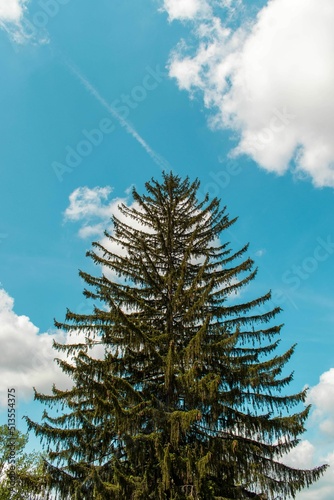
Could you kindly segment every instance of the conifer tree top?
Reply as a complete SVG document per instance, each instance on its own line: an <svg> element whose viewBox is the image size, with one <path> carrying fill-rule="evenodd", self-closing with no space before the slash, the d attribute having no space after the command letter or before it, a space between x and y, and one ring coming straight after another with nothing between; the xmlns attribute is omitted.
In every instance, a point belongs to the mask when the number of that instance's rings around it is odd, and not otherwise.
<svg viewBox="0 0 334 500"><path fill-rule="evenodd" d="M64 392L54 387L52 395L35 394L37 399L49 405L61 405L63 413L56 417L46 412L42 424L27 419L28 424L50 447L45 473L48 487L58 492L61 498L210 500L254 498L261 499L289 498L318 479L326 467L322 466L312 470L295 469L284 464L284 455L297 445L310 409L302 406L307 392L292 394L286 392L293 375L281 375L294 351L294 345L285 352L278 351L282 325L275 322L280 309L270 307L270 292L244 301L241 293L257 275L252 260L247 256L248 244L233 252L226 240L226 230L237 220L229 218L217 199L197 200L199 181L191 182L171 173L163 173L162 183L153 179L146 184L146 193L142 195L133 189L134 205L120 207L121 218L113 217L113 231L105 233L106 243L96 242L88 253L100 270L97 276L79 272L87 286L83 294L95 303L94 312L85 315L67 310L65 322L56 324L60 329L86 335L86 341L65 345L55 344L55 348L68 354L68 360L58 360L59 365L73 380L73 388ZM89 347L100 345L104 350L103 358L95 358Z"/></svg>

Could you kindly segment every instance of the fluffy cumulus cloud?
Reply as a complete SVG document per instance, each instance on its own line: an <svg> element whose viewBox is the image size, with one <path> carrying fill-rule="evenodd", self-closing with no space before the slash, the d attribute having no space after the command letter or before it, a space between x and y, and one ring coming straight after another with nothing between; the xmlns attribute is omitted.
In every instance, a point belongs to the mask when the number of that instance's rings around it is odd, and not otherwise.
<svg viewBox="0 0 334 500"><path fill-rule="evenodd" d="M308 489L303 491L296 496L297 500L332 500L334 497L334 445L333 441L334 433L334 367L320 375L319 383L309 389L308 398L307 403L311 403L313 408L308 425L313 430L312 442L305 440L301 441L297 447L290 452L284 462L294 467L311 468L321 464L326 463L330 466L322 478Z"/></svg>
<svg viewBox="0 0 334 500"><path fill-rule="evenodd" d="M111 223L111 217L115 216L119 219L125 222L125 216L119 211L119 205L123 204L140 209L137 203L128 204L128 196L121 198L119 197L111 198L112 188L111 186L89 188L85 186L76 189L69 195L69 204L64 213L64 221L78 222L80 226L78 234L81 238L86 238L94 236L101 236L105 230L109 230ZM139 227L139 224L132 220L132 227Z"/></svg>
<svg viewBox="0 0 334 500"><path fill-rule="evenodd" d="M315 483L308 488L307 488L296 494L296 500L333 500L334 494L334 453L330 453L325 456L321 456L320 459L316 451L316 447L307 440L302 440L295 449L291 451L288 457L284 461L286 464L296 468L303 468L307 469L316 467L317 465L327 463L329 467L321 478Z"/></svg>
<svg viewBox="0 0 334 500"><path fill-rule="evenodd" d="M7 403L7 388L12 387L16 388L18 398L27 401L33 399L33 386L39 391L49 393L54 382L57 387L64 389L71 387L71 380L63 373L53 358L64 358L64 354L54 350L52 346L54 340L63 344L84 341L84 336L79 337L73 333L68 335L61 331L41 333L26 315L17 315L14 310L14 301L5 290L0 289L0 378L2 382L0 390L0 406L5 407ZM101 346L97 346L90 352L96 357L102 356Z"/></svg>
<svg viewBox="0 0 334 500"><path fill-rule="evenodd" d="M258 13L255 19L245 19L236 29L236 23L228 23L229 13L237 7L237 2L209 0L203 2L187 1L176 2L164 0L164 8L170 19L189 20L193 29L191 41L182 40L172 54L170 62L170 76L175 78L180 89L186 89L192 96L199 92L203 97L205 105L210 111L210 126L232 129L240 137L233 154L247 154L266 170L282 174L290 167L299 176L311 178L315 186L334 186L334 143L332 139L334 131L334 60L332 56L334 48L334 3L330 0L323 0L320 9L317 0L271 0Z"/></svg>
<svg viewBox="0 0 334 500"><path fill-rule="evenodd" d="M310 431L309 439L304 439L282 459L284 463L295 468L311 469L322 464L328 464L329 466L324 475L315 483L308 488L303 490L296 495L296 500L332 500L334 497L334 445L333 441L334 433L334 367L320 375L319 383L309 389L307 404L312 403L312 411L309 419L307 423L307 427Z"/></svg>
<svg viewBox="0 0 334 500"><path fill-rule="evenodd" d="M52 349L52 342L54 338L64 342L64 335L61 333L57 334L39 333L39 329L33 324L27 316L21 315L17 315L14 311L14 300L7 294L5 290L0 289L0 330L1 348L0 352L1 380L6 382L2 384L2 388L0 392L0 402L1 406L5 405L7 394L6 395L7 387L12 386L16 388L18 393L19 398L27 399L31 398L33 393L32 388L34 386L39 390L49 390L54 381L64 383L64 377L61 377L59 370L53 360L57 353Z"/></svg>
<svg viewBox="0 0 334 500"><path fill-rule="evenodd" d="M149 233L151 229L132 219L129 221L127 217L120 211L119 206L123 204L130 208L134 208L140 212L140 205L136 202L129 202L129 196L131 188L127 189L125 197L111 197L112 190L111 186L89 188L85 186L74 190L69 197L69 204L64 213L64 222L78 223L79 227L78 232L78 236L84 239L93 238L98 239L102 246L111 252L120 255L126 255L126 249L122 246L104 236L105 229L111 234L113 230L111 219L114 216L121 221L127 224L131 224L131 227L144 230ZM101 269L107 277L115 281L119 280L117 274L108 268L104 267Z"/></svg>
<svg viewBox="0 0 334 500"><path fill-rule="evenodd" d="M319 383L310 389L308 399L315 409L313 413L313 418L318 424L321 431L329 438L334 438L334 368L331 369L323 373L320 378Z"/></svg>
<svg viewBox="0 0 334 500"><path fill-rule="evenodd" d="M315 452L315 446L307 440L302 440L294 449L290 451L288 455L282 460L285 464L295 468L311 469L313 466Z"/></svg>
<svg viewBox="0 0 334 500"><path fill-rule="evenodd" d="M79 223L79 228L78 235L82 238L87 238L93 236L102 236L105 230L112 232L112 224L111 219L114 215L120 221L131 225L131 227L144 230L152 233L152 229L133 219L130 219L120 211L121 205L141 211L141 208L138 202L129 200L132 187L128 188L124 197L116 197L112 198L111 195L113 188L109 186L89 188L85 186L76 189L69 195L69 204L64 213L64 222L75 222Z"/></svg>
<svg viewBox="0 0 334 500"><path fill-rule="evenodd" d="M114 200L110 202L108 200L113 188L109 186L104 187L98 187L91 189L87 187L79 187L72 192L69 198L69 204L64 213L64 220L66 221L79 222L81 226L79 232L79 237L84 238L100 234L107 227L103 227L103 223L106 223L110 218L117 207L117 203Z"/></svg>
<svg viewBox="0 0 334 500"><path fill-rule="evenodd" d="M285 459L285 463L293 467L309 468L313 468L320 464L327 463L329 467L321 478L315 483L308 488L303 490L296 495L296 500L333 500L334 496L334 452L328 453L322 456L317 453L316 447L307 440L302 440L295 449L290 452L289 457Z"/></svg>
<svg viewBox="0 0 334 500"><path fill-rule="evenodd" d="M13 23L17 23L21 20L23 15L24 7L26 0L0 0L0 22L8 23L9 22Z"/></svg>

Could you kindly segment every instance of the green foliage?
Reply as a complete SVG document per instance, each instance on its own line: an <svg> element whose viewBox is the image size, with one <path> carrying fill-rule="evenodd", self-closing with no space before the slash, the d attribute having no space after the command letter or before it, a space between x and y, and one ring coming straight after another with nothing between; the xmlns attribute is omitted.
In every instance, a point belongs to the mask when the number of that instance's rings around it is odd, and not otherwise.
<svg viewBox="0 0 334 500"><path fill-rule="evenodd" d="M58 363L73 380L73 387L65 392L54 387L51 395L35 394L36 399L54 407L62 406L64 413L56 417L46 411L41 424L27 418L29 428L48 442L48 456L43 468L49 490L56 491L60 499L152 499L157 500L273 498L287 498L316 480L325 471L325 466L310 470L295 469L282 464L282 456L298 444L298 437L303 431L309 408L298 410L306 395L305 391L290 395L283 393L293 375L283 376L283 370L293 353L294 347L282 354L273 354L278 347L281 325L272 324L280 309L269 307L271 293L243 302L238 295L256 276L252 260L245 257L248 245L233 253L224 239L233 222L215 199L199 202L196 197L199 184L170 174L164 176L162 184L154 180L146 184L147 194L141 196L133 189L135 203L131 208L121 205L122 220L113 217L113 234L105 233L109 244L94 243L88 254L104 273L98 278L82 271L80 275L88 286L83 293L95 303L94 312L85 315L67 311L65 323L55 323L60 329L85 335L87 341L70 345L55 344L55 350L69 354L66 361L59 359ZM103 346L104 356L98 360L90 349L95 343Z"/></svg>
<svg viewBox="0 0 334 500"><path fill-rule="evenodd" d="M10 432L7 425L1 425L0 430L0 500L38 500L42 498L37 492L44 491L41 487L43 470L42 461L42 455L36 452L30 453L23 452L28 441L28 437L17 430ZM8 443L13 443L15 452L15 477L11 479L8 475L9 470L8 467L11 461L11 447Z"/></svg>

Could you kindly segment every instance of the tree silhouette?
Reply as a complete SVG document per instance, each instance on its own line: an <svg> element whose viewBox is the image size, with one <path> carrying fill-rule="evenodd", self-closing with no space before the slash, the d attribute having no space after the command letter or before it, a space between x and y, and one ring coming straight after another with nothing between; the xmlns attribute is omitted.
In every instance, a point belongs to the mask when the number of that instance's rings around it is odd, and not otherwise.
<svg viewBox="0 0 334 500"><path fill-rule="evenodd" d="M233 253L225 239L226 230L233 224L217 199L197 201L198 181L192 182L171 174L164 174L161 184L156 179L146 184L147 194L141 195L133 189L133 207L121 206L121 220L113 216L113 231L106 234L107 244L95 243L88 255L104 272L99 278L81 271L80 275L88 286L83 293L96 304L91 314L77 314L68 310L65 322L55 324L63 330L86 335L86 341L67 345L55 344L55 349L67 353L67 360L57 360L61 368L73 379L73 388L64 391L53 387L52 395L34 393L37 400L66 409L61 416L52 416L45 411L43 424L27 419L29 428L49 443L48 460L44 463L48 489L58 492L61 498L90 499L200 499L287 498L318 479L327 466L321 466L312 470L301 470L284 465L282 457L298 444L310 408L295 408L305 401L306 391L286 395L284 389L292 381L292 375L282 376L282 370L293 354L294 347L277 355L281 325L271 324L281 309L268 307L271 293L243 302L239 294L256 276L252 260L245 257L248 245ZM89 348L98 344L104 347L103 359L94 357ZM260 308L268 306L267 313Z"/></svg>

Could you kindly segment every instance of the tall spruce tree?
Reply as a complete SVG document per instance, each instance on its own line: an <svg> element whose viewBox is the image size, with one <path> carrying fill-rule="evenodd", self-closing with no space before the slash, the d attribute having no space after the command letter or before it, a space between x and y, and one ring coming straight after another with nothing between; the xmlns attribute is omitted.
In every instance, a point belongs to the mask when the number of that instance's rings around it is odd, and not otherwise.
<svg viewBox="0 0 334 500"><path fill-rule="evenodd" d="M113 231L106 235L112 246L93 243L94 250L87 253L105 272L99 278L81 271L80 275L89 286L83 293L96 304L91 314L77 314L68 310L64 324L56 322L56 326L68 332L84 333L87 341L69 345L55 344L55 349L67 353L67 360L58 359L59 366L73 379L73 388L64 391L53 387L52 396L35 392L36 399L49 405L61 405L65 413L55 417L45 411L42 424L27 419L29 428L48 443L48 458L45 464L45 475L49 489L55 491L60 499L203 499L285 499L317 480L325 470L325 465L308 471L293 468L282 464L282 457L298 444L310 408L295 408L305 400L306 392L286 396L284 389L292 379L292 375L282 375L282 370L294 351L294 347L282 354L273 354L278 346L281 325L272 325L272 321L280 311L278 307L263 312L270 302L270 293L246 302L241 301L236 294L255 278L252 259L244 257L248 245L233 253L222 239L233 222L220 207L218 199L197 201L198 181L191 183L171 174L164 174L162 183L153 180L146 184L147 193L141 196L133 189L134 204L131 208L121 205L122 221L113 216ZM104 358L96 359L88 349L97 342L104 347Z"/></svg>

